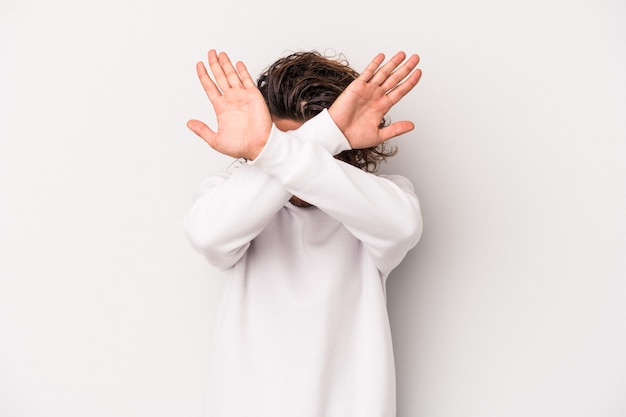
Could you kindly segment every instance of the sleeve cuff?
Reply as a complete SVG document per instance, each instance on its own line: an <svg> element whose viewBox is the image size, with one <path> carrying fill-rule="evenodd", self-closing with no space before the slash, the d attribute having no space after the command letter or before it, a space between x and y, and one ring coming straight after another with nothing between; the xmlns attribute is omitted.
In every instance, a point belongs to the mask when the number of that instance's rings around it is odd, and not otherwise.
<svg viewBox="0 0 626 417"><path fill-rule="evenodd" d="M327 109L325 109L314 117L306 122L299 128L291 133L304 140L314 142L321 146L331 154L335 155L343 151L351 149L350 144L341 131L334 122Z"/></svg>
<svg viewBox="0 0 626 417"><path fill-rule="evenodd" d="M277 146L273 146L274 142L278 140L288 140L291 138L287 138L277 139L281 136L291 135L292 132L287 133L280 130L273 124L272 125L269 136L265 145L261 151L254 160L250 160L246 163L251 166L256 166L260 168L270 164L269 160L270 161L276 158L281 153L280 150L273 150Z"/></svg>
<svg viewBox="0 0 626 417"><path fill-rule="evenodd" d="M295 143L286 143L282 144L282 141L290 141L299 142L307 148L306 144L319 146L334 156L345 150L351 149L350 144L341 131L334 122L325 108L322 112L303 124L300 128L292 131L284 132L280 130L273 124L267 141L264 147L254 160L247 161L249 165L265 168L272 165L274 161L289 157Z"/></svg>

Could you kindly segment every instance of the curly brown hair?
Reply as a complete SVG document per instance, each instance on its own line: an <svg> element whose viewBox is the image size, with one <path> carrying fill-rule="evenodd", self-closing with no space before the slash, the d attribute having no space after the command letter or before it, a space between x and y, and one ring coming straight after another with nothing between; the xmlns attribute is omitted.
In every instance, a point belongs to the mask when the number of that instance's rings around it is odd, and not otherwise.
<svg viewBox="0 0 626 417"><path fill-rule="evenodd" d="M281 58L265 69L258 79L257 84L267 104L270 114L275 117L303 122L312 118L323 110L329 108L337 98L359 74L351 68L343 55L325 56L317 51L307 51L305 52L295 52ZM337 158L367 172L376 172L379 166L386 158L395 154L397 149L389 147L385 142L375 147L360 149L352 149L341 152ZM382 119L380 127L388 125L387 119Z"/></svg>

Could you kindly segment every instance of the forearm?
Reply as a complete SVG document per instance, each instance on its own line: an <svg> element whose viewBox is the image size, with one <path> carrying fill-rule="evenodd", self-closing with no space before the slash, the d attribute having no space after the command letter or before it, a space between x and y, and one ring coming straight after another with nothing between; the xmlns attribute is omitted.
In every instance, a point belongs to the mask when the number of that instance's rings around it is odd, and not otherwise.
<svg viewBox="0 0 626 417"><path fill-rule="evenodd" d="M419 204L409 181L401 177L386 178L367 173L333 158L329 152L316 144L289 133L274 133L259 156L252 164L263 170L279 180L289 192L314 205L344 224L346 228L365 244L370 254L383 273L387 273L397 265L409 249L415 245L420 236L422 226Z"/></svg>
<svg viewBox="0 0 626 417"><path fill-rule="evenodd" d="M186 215L183 223L184 229L191 244L196 250L204 255L211 264L220 269L225 269L235 264L244 254L253 238L259 234L270 220L288 200L291 195L279 181L257 168L244 164L231 172L214 176L207 179L196 195L193 205Z"/></svg>
<svg viewBox="0 0 626 417"><path fill-rule="evenodd" d="M225 173L208 178L197 193L192 207L184 218L184 228L192 246L206 257L212 265L223 269L231 266L240 259L247 249L252 239L257 236L273 216L289 199L292 195L281 182L266 172L248 164L243 164L231 173ZM332 123L328 124L331 116L325 111L308 121L296 131L304 141L318 144L329 155L338 153L348 148L349 144ZM271 134L280 135L280 131L273 129Z"/></svg>

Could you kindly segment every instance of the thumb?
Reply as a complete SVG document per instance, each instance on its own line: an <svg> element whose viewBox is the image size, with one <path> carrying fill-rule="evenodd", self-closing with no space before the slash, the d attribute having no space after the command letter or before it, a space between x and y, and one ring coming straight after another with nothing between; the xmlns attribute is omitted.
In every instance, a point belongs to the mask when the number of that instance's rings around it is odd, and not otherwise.
<svg viewBox="0 0 626 417"><path fill-rule="evenodd" d="M380 136L383 142L395 137L399 136L410 131L414 129L414 124L409 121L398 121L400 122L395 122L385 127L380 130Z"/></svg>
<svg viewBox="0 0 626 417"><path fill-rule="evenodd" d="M214 149L216 133L211 129L204 123L198 120L192 119L187 122L187 127Z"/></svg>

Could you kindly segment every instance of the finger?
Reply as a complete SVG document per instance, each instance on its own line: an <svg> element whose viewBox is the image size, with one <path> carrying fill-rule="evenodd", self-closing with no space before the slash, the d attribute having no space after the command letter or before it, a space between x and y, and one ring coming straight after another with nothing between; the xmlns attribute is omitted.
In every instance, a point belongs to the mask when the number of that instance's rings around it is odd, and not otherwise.
<svg viewBox="0 0 626 417"><path fill-rule="evenodd" d="M404 60L406 56L405 52L400 51L393 56L390 60L376 71L370 82L375 84L382 85L389 76Z"/></svg>
<svg viewBox="0 0 626 417"><path fill-rule="evenodd" d="M422 72L420 69L417 69L403 82L397 86L387 93L387 96L391 101L394 105L398 102L410 91L416 86L421 78Z"/></svg>
<svg viewBox="0 0 626 417"><path fill-rule="evenodd" d="M389 126L385 127L380 130L380 134L381 142L383 142L395 137L399 136L410 131L414 129L414 124L409 121L400 121L390 124Z"/></svg>
<svg viewBox="0 0 626 417"><path fill-rule="evenodd" d="M229 57L224 51L219 54L219 62L228 80L229 84L232 88L243 87L243 84L238 73L232 64Z"/></svg>
<svg viewBox="0 0 626 417"><path fill-rule="evenodd" d="M256 84L249 73L244 63L240 61L236 63L236 67L245 88L256 88Z"/></svg>
<svg viewBox="0 0 626 417"><path fill-rule="evenodd" d="M415 54L408 58L408 60L389 75L387 79L381 85L387 92L395 87L416 67L419 62L419 56Z"/></svg>
<svg viewBox="0 0 626 417"><path fill-rule="evenodd" d="M201 83L210 101L212 102L221 96L221 92L220 91L208 74L206 68L202 62L198 62L196 65L196 70Z"/></svg>
<svg viewBox="0 0 626 417"><path fill-rule="evenodd" d="M372 77L377 69L385 59L385 55L379 52L375 57L367 66L363 71L358 78L362 79L363 81L368 82Z"/></svg>
<svg viewBox="0 0 626 417"><path fill-rule="evenodd" d="M187 123L187 127L191 130L198 136L204 140L209 145L214 148L215 142L216 133L211 129L204 123L198 120L191 119Z"/></svg>
<svg viewBox="0 0 626 417"><path fill-rule="evenodd" d="M223 91L231 86L230 85L229 82L220 62L216 51L213 49L208 52L208 60L211 71L216 81L218 87Z"/></svg>

